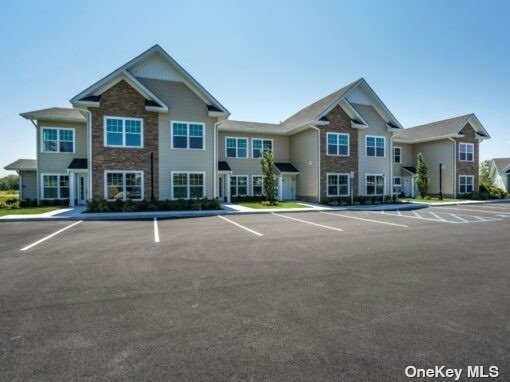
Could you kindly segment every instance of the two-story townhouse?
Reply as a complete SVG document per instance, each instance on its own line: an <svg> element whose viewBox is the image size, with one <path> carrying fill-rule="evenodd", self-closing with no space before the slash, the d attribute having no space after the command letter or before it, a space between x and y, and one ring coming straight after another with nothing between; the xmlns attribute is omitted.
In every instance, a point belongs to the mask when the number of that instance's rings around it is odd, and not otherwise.
<svg viewBox="0 0 510 382"><path fill-rule="evenodd" d="M366 81L362 78L303 108L279 124L227 120L229 111L161 48L155 45L72 98L73 108L51 108L21 114L37 127L37 161L20 160L6 167L20 172L24 199L36 196L37 200L69 199L70 205L83 204L89 199L136 200L218 197L225 201L244 196L259 196L264 190L260 159L265 149L274 152L279 199L297 199L305 201L322 201L332 198L353 198L357 196L386 196L403 192L407 195L415 195L416 154L421 151L425 156L431 180L431 192L455 196L476 190L478 171L478 143L489 136L477 118L472 114L405 130Z"/></svg>
<svg viewBox="0 0 510 382"><path fill-rule="evenodd" d="M491 167L489 172L489 176L494 186L499 188L506 192L510 192L510 158L495 158L491 160Z"/></svg>

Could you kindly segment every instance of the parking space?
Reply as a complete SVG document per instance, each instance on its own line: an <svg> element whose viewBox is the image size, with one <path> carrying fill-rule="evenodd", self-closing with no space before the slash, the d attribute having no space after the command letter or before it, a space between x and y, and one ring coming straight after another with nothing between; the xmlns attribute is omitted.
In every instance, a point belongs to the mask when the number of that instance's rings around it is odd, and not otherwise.
<svg viewBox="0 0 510 382"><path fill-rule="evenodd" d="M38 222L0 223L0 318L3 378L7 380L68 380L79 379L188 380L300 380L305 375L316 380L372 380L367 371L377 372L377 380L402 380L402 369L411 364L505 365L508 359L509 336L501 336L510 309L504 298L510 294L508 244L509 216L506 206L471 205L431 208L414 211L371 212L335 211L214 216L186 219L131 221Z"/></svg>

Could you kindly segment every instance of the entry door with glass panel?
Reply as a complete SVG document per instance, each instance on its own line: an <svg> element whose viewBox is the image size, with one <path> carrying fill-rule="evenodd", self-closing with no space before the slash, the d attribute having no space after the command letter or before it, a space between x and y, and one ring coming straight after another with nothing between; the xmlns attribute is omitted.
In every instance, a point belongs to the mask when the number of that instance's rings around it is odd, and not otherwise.
<svg viewBox="0 0 510 382"><path fill-rule="evenodd" d="M77 176L77 196L78 204L83 205L86 203L87 197L87 176L85 175L80 174L78 175Z"/></svg>

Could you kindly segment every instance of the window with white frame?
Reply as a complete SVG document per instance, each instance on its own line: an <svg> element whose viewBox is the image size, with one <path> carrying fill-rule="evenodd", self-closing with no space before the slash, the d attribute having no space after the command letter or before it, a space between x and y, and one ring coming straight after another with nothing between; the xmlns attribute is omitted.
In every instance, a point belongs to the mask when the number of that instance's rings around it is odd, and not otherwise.
<svg viewBox="0 0 510 382"><path fill-rule="evenodd" d="M402 191L401 177L400 177L396 176L398 177L393 177L393 184L392 191L393 189L393 194L400 195Z"/></svg>
<svg viewBox="0 0 510 382"><path fill-rule="evenodd" d="M365 181L366 189L366 195L383 195L384 193L384 176L382 175L366 175L366 183Z"/></svg>
<svg viewBox="0 0 510 382"><path fill-rule="evenodd" d="M44 127L42 130L42 137L41 152L48 152L73 153L75 150L74 129L70 128L48 128Z"/></svg>
<svg viewBox="0 0 510 382"><path fill-rule="evenodd" d="M205 195L205 174L202 172L173 172L172 175L172 194L174 199L186 199L203 198Z"/></svg>
<svg viewBox="0 0 510 382"><path fill-rule="evenodd" d="M252 176L252 188L253 196L262 196L264 191L263 190L263 176L254 176L256 175Z"/></svg>
<svg viewBox="0 0 510 382"><path fill-rule="evenodd" d="M402 162L402 158L401 147L393 147L393 162L396 163L400 163Z"/></svg>
<svg viewBox="0 0 510 382"><path fill-rule="evenodd" d="M369 157L385 157L385 137L379 136L367 136L365 137L366 149L366 156Z"/></svg>
<svg viewBox="0 0 510 382"><path fill-rule="evenodd" d="M231 193L231 197L236 197L247 196L248 194L248 176L243 176L237 175L239 176L231 176L230 183Z"/></svg>
<svg viewBox="0 0 510 382"><path fill-rule="evenodd" d="M242 138L226 137L225 143L226 149L226 157L231 158L248 158L248 138Z"/></svg>
<svg viewBox="0 0 510 382"><path fill-rule="evenodd" d="M459 178L459 193L463 194L468 193L472 193L474 190L474 176L472 175L460 175Z"/></svg>
<svg viewBox="0 0 510 382"><path fill-rule="evenodd" d="M271 151L273 150L273 140L269 139L252 138L252 158L261 158L264 152Z"/></svg>
<svg viewBox="0 0 510 382"><path fill-rule="evenodd" d="M350 193L349 186L350 178L350 174L327 174L327 196L348 196Z"/></svg>
<svg viewBox="0 0 510 382"><path fill-rule="evenodd" d="M143 119L137 118L111 117L105 117L105 147L143 147Z"/></svg>
<svg viewBox="0 0 510 382"><path fill-rule="evenodd" d="M174 121L171 123L172 143L172 148L177 149L197 149L199 150L204 149L205 126L203 123L193 122L188 122Z"/></svg>
<svg viewBox="0 0 510 382"><path fill-rule="evenodd" d="M460 143L459 146L459 160L462 161L466 161L473 162L474 154L474 144L472 143Z"/></svg>
<svg viewBox="0 0 510 382"><path fill-rule="evenodd" d="M143 200L143 171L105 171L105 197L109 200Z"/></svg>
<svg viewBox="0 0 510 382"><path fill-rule="evenodd" d="M42 199L69 199L69 176L65 175L43 174L42 177L43 188L43 192Z"/></svg>
<svg viewBox="0 0 510 382"><path fill-rule="evenodd" d="M337 133L327 132L327 155L334 156L349 156L349 133Z"/></svg>

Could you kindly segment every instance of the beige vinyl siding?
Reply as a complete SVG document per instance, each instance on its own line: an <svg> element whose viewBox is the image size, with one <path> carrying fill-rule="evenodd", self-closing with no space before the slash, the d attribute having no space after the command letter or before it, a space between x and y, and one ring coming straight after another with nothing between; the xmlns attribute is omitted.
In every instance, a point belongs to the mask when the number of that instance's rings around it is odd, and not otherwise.
<svg viewBox="0 0 510 382"><path fill-rule="evenodd" d="M206 104L191 90L185 84L181 82L142 78L137 79L169 106L169 113L159 113L159 199L171 199L171 171L196 171L205 172L205 193L208 198L213 198L214 194L213 190L214 184L213 176L214 172L213 154L214 134L214 124L218 119L208 117ZM171 121L201 122L205 124L205 150L183 149L171 149Z"/></svg>
<svg viewBox="0 0 510 382"><path fill-rule="evenodd" d="M218 161L226 161L232 170L233 175L262 175L260 158L252 159L252 139L255 138L269 139L273 140L273 146L274 162L290 162L289 147L289 137L285 136L266 134L238 133L220 131L218 134ZM225 143L226 137L242 137L248 139L248 158L226 158Z"/></svg>
<svg viewBox="0 0 510 382"><path fill-rule="evenodd" d="M416 157L419 152L423 154L425 162L428 168L429 178L429 193L434 194L439 194L439 164L442 163L445 167L442 173L443 189L443 194L453 195L454 188L454 184L453 180L454 176L454 143L448 140L443 140L439 141L427 142L413 145L414 166L416 166Z"/></svg>
<svg viewBox="0 0 510 382"><path fill-rule="evenodd" d="M44 173L66 174L70 162L75 158L87 158L87 128L85 123L65 123L61 122L39 121L37 132L37 164L39 174ZM75 149L75 153L53 153L41 152L42 136L42 129L46 127L67 128L74 128Z"/></svg>
<svg viewBox="0 0 510 382"><path fill-rule="evenodd" d="M387 130L386 123L373 107L368 105L354 104L355 108L368 124L369 129L358 129L358 169L359 173L358 180L358 192L361 196L366 194L366 174L382 174L385 178L385 194L388 195L391 193L391 171L390 163L392 163L392 155L390 141L391 134ZM366 136L372 136L381 136L385 137L385 157L367 157L365 144L366 140Z"/></svg>
<svg viewBox="0 0 510 382"><path fill-rule="evenodd" d="M19 174L21 178L21 183L20 200L30 199L33 200L37 199L37 175L36 171L20 171Z"/></svg>
<svg viewBox="0 0 510 382"><path fill-rule="evenodd" d="M401 167L413 167L415 164L415 160L413 152L413 148L412 145L403 143L397 143L393 142L393 147L401 147L401 163L393 163L393 176L401 176ZM393 153L390 154L392 155L391 159L393 162ZM406 177L409 174L405 174Z"/></svg>
<svg viewBox="0 0 510 382"><path fill-rule="evenodd" d="M317 144L318 140L318 132L313 129L309 129L291 136L290 139L290 162L301 172L297 175L296 184L296 197L308 199L318 198L318 165L317 161L318 155L318 148Z"/></svg>

